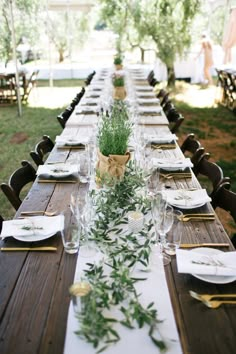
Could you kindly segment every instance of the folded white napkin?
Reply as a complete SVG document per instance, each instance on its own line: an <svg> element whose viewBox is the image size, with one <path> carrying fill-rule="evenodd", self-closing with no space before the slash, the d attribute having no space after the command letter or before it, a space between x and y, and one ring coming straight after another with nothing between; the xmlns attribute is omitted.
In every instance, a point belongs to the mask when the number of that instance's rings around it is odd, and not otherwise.
<svg viewBox="0 0 236 354"><path fill-rule="evenodd" d="M175 158L171 159L161 158L152 158L152 160L153 166L157 166L156 167L174 171L175 170L183 170L186 168L192 168L193 166L192 162L191 162L190 158L180 159Z"/></svg>
<svg viewBox="0 0 236 354"><path fill-rule="evenodd" d="M217 254L210 254L208 255L204 253L194 252L194 250L190 251L186 250L178 249L176 250L177 266L179 273L202 274L211 275L228 276L232 276L236 275L236 252L224 252Z"/></svg>
<svg viewBox="0 0 236 354"><path fill-rule="evenodd" d="M150 98L155 98L155 94L152 92L136 92L136 96L139 97L141 98L139 99L146 98L146 100L148 96L148 98L152 97Z"/></svg>
<svg viewBox="0 0 236 354"><path fill-rule="evenodd" d="M138 98L137 100L138 104L142 105L143 104L154 104L158 105L160 102L161 101L157 98Z"/></svg>
<svg viewBox="0 0 236 354"><path fill-rule="evenodd" d="M151 88L151 87L147 85L148 86L144 85L135 85L135 87L134 87L136 91L144 91L148 92L146 91L153 92L153 88Z"/></svg>
<svg viewBox="0 0 236 354"><path fill-rule="evenodd" d="M159 115L151 115L150 113L150 116L146 115L143 115L139 117L138 124L151 125L167 125L168 123L168 121L165 115L162 115L160 112Z"/></svg>
<svg viewBox="0 0 236 354"><path fill-rule="evenodd" d="M76 145L84 145L88 144L89 138L84 136L56 136L56 145L59 146L65 146L70 145L68 146Z"/></svg>
<svg viewBox="0 0 236 354"><path fill-rule="evenodd" d="M175 134L169 133L166 134L164 133L160 134L156 134L154 135L146 134L144 136L146 141L156 144L165 143L170 143L170 142L178 140L178 138Z"/></svg>
<svg viewBox="0 0 236 354"><path fill-rule="evenodd" d="M96 107L92 106L79 105L77 106L76 106L75 110L76 114L82 114L80 113L89 114L95 114L96 112Z"/></svg>
<svg viewBox="0 0 236 354"><path fill-rule="evenodd" d="M163 197L168 202L166 203L180 207L182 207L181 206L190 208L202 204L204 204L211 201L211 199L208 195L205 189L201 189L192 191L184 190L169 190L162 191Z"/></svg>
<svg viewBox="0 0 236 354"><path fill-rule="evenodd" d="M52 235L58 232L63 230L64 226L64 215L59 215L50 217L46 216L34 216L22 219L17 219L4 221L3 224L1 234L1 239L12 236L21 237L25 237L27 242L27 237L40 236L44 237L50 235Z"/></svg>
<svg viewBox="0 0 236 354"><path fill-rule="evenodd" d="M57 178L63 178L71 175L75 175L78 174L78 167L77 165L63 164L57 164L49 165L43 164L45 165L40 165L37 170L37 175L40 176L51 176Z"/></svg>
<svg viewBox="0 0 236 354"><path fill-rule="evenodd" d="M160 106L149 106L151 107L146 106L144 107L139 107L139 114L157 114L161 112L162 111L162 107Z"/></svg>

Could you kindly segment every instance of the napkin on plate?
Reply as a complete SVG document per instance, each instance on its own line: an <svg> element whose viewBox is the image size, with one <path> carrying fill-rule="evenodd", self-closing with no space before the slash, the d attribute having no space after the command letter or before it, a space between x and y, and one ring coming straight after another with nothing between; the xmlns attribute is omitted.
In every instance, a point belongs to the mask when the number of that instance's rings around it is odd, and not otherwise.
<svg viewBox="0 0 236 354"><path fill-rule="evenodd" d="M142 115L157 115L162 111L162 107L160 106L149 106L151 107L146 106L144 107L139 107L139 114Z"/></svg>
<svg viewBox="0 0 236 354"><path fill-rule="evenodd" d="M145 134L144 136L146 141L147 141L154 144L170 143L175 141L179 139L178 138L175 134L170 133L164 134L166 133L162 133L161 135L156 134L154 135Z"/></svg>
<svg viewBox="0 0 236 354"><path fill-rule="evenodd" d="M140 85L135 85L134 89L137 91L154 92L153 91L153 89L147 85L148 86L144 85L142 85L138 86Z"/></svg>
<svg viewBox="0 0 236 354"><path fill-rule="evenodd" d="M138 120L138 124L149 125L167 125L168 123L168 121L166 117L160 113L158 114L160 115L141 115Z"/></svg>
<svg viewBox="0 0 236 354"><path fill-rule="evenodd" d="M78 136L56 136L56 144L58 147L75 146L80 146L85 147L86 144L88 144L89 138L84 136L76 137Z"/></svg>
<svg viewBox="0 0 236 354"><path fill-rule="evenodd" d="M176 255L178 272L181 273L200 274L226 276L236 276L236 252L224 252L216 254L212 254L206 255L208 254L198 252L194 252L194 250L190 251L179 249L176 250Z"/></svg>
<svg viewBox="0 0 236 354"><path fill-rule="evenodd" d="M157 106L160 102L161 101L157 98L138 98L137 101L138 104L141 105L146 105L150 104L151 105L156 104Z"/></svg>
<svg viewBox="0 0 236 354"><path fill-rule="evenodd" d="M186 190L166 190L162 192L164 197L168 204L177 206L181 208L181 206L191 208L201 204L204 204L211 201L211 199L208 195L205 189L201 189L197 190L192 190L194 191Z"/></svg>
<svg viewBox="0 0 236 354"><path fill-rule="evenodd" d="M93 106L77 105L79 106L76 106L75 110L76 114L96 114L96 108Z"/></svg>
<svg viewBox="0 0 236 354"><path fill-rule="evenodd" d="M64 178L73 175L77 175L78 177L78 167L77 165L63 164L59 163L61 164L46 165L48 164L40 165L37 170L37 174L38 176L44 178L42 177L48 178L46 177L60 178Z"/></svg>
<svg viewBox="0 0 236 354"><path fill-rule="evenodd" d="M190 158L180 159L174 158L176 159L157 158L152 158L152 162L153 166L171 171L178 170L183 170L187 168L192 168L193 166L192 162L191 162Z"/></svg>
<svg viewBox="0 0 236 354"><path fill-rule="evenodd" d="M62 231L64 227L64 215L58 215L50 217L46 216L34 216L22 219L17 219L4 221L2 226L1 237L3 239L7 237L13 236L20 237L34 236L39 236L46 237L47 235L51 235L55 234L59 231Z"/></svg>

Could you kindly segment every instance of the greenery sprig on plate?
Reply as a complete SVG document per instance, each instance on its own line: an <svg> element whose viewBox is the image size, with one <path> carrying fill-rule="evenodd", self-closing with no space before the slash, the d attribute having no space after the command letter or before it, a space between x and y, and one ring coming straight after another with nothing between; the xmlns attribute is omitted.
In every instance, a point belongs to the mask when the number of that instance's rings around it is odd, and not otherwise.
<svg viewBox="0 0 236 354"><path fill-rule="evenodd" d="M150 209L150 202L138 192L143 186L142 173L134 169L132 162L130 162L123 179L110 188L104 189L91 193L96 205L96 213L97 217L94 228L90 232L90 238L96 241L104 255L103 262L98 264L88 264L89 269L84 272L84 276L91 286L91 291L88 295L81 298L83 302L82 310L78 315L80 327L76 334L92 344L99 354L121 338L114 325L118 323L130 329L147 327L147 333L152 341L161 351L166 349L166 345L158 330L158 315L153 303L148 304L145 308L139 301L142 295L137 293L135 286L136 282L145 281L145 271L148 270L151 242L150 232L152 228L152 222L146 222L140 234L141 239L131 233L124 233L124 226L127 222L126 214L131 210L139 208L145 215ZM138 264L142 266L144 277L137 277L133 276L133 270ZM120 315L116 319L112 314L115 306Z"/></svg>

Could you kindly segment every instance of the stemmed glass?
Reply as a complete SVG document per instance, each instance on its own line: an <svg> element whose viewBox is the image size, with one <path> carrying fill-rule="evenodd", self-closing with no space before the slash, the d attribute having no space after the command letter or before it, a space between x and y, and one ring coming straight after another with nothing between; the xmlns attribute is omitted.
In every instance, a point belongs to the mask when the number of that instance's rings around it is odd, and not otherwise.
<svg viewBox="0 0 236 354"><path fill-rule="evenodd" d="M87 193L83 197L78 194L78 192L75 192L71 194L71 198L70 207L73 214L77 221L81 226L84 237L85 242L84 245L80 246L79 251L79 255L83 257L91 257L95 256L98 250L94 245L93 243L88 240L88 234L94 220L95 213L94 211L93 204L91 198Z"/></svg>
<svg viewBox="0 0 236 354"><path fill-rule="evenodd" d="M171 257L170 257L163 252L163 250L166 240L166 234L168 233L172 226L173 222L173 209L171 206L167 205L160 195L159 194L157 198L153 200L152 207L152 214L153 218L156 237L156 247L157 245L157 239L159 239L159 252L158 254L160 259L162 259L164 265L168 265L171 261Z"/></svg>

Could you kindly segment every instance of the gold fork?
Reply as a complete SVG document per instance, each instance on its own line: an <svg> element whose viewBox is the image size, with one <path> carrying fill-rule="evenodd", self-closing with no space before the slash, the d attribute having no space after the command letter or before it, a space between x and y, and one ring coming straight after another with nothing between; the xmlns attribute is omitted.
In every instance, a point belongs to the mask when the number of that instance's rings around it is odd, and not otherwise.
<svg viewBox="0 0 236 354"><path fill-rule="evenodd" d="M33 216L42 215L49 216L53 216L57 215L57 211L52 212L46 211L25 211L21 212L21 215L24 216Z"/></svg>
<svg viewBox="0 0 236 354"><path fill-rule="evenodd" d="M208 301L214 298L236 298L236 294L199 294L191 290L189 292L192 297L200 301Z"/></svg>
<svg viewBox="0 0 236 354"><path fill-rule="evenodd" d="M202 301L206 306L210 308L214 308L214 309L219 307L223 304L235 304L236 306L236 301L232 301L234 300L230 301L226 300L218 301L214 300L208 301L203 300L205 301Z"/></svg>
<svg viewBox="0 0 236 354"><path fill-rule="evenodd" d="M215 217L213 216L180 216L179 219L180 221L185 222L192 220L195 221L204 221L215 220Z"/></svg>

